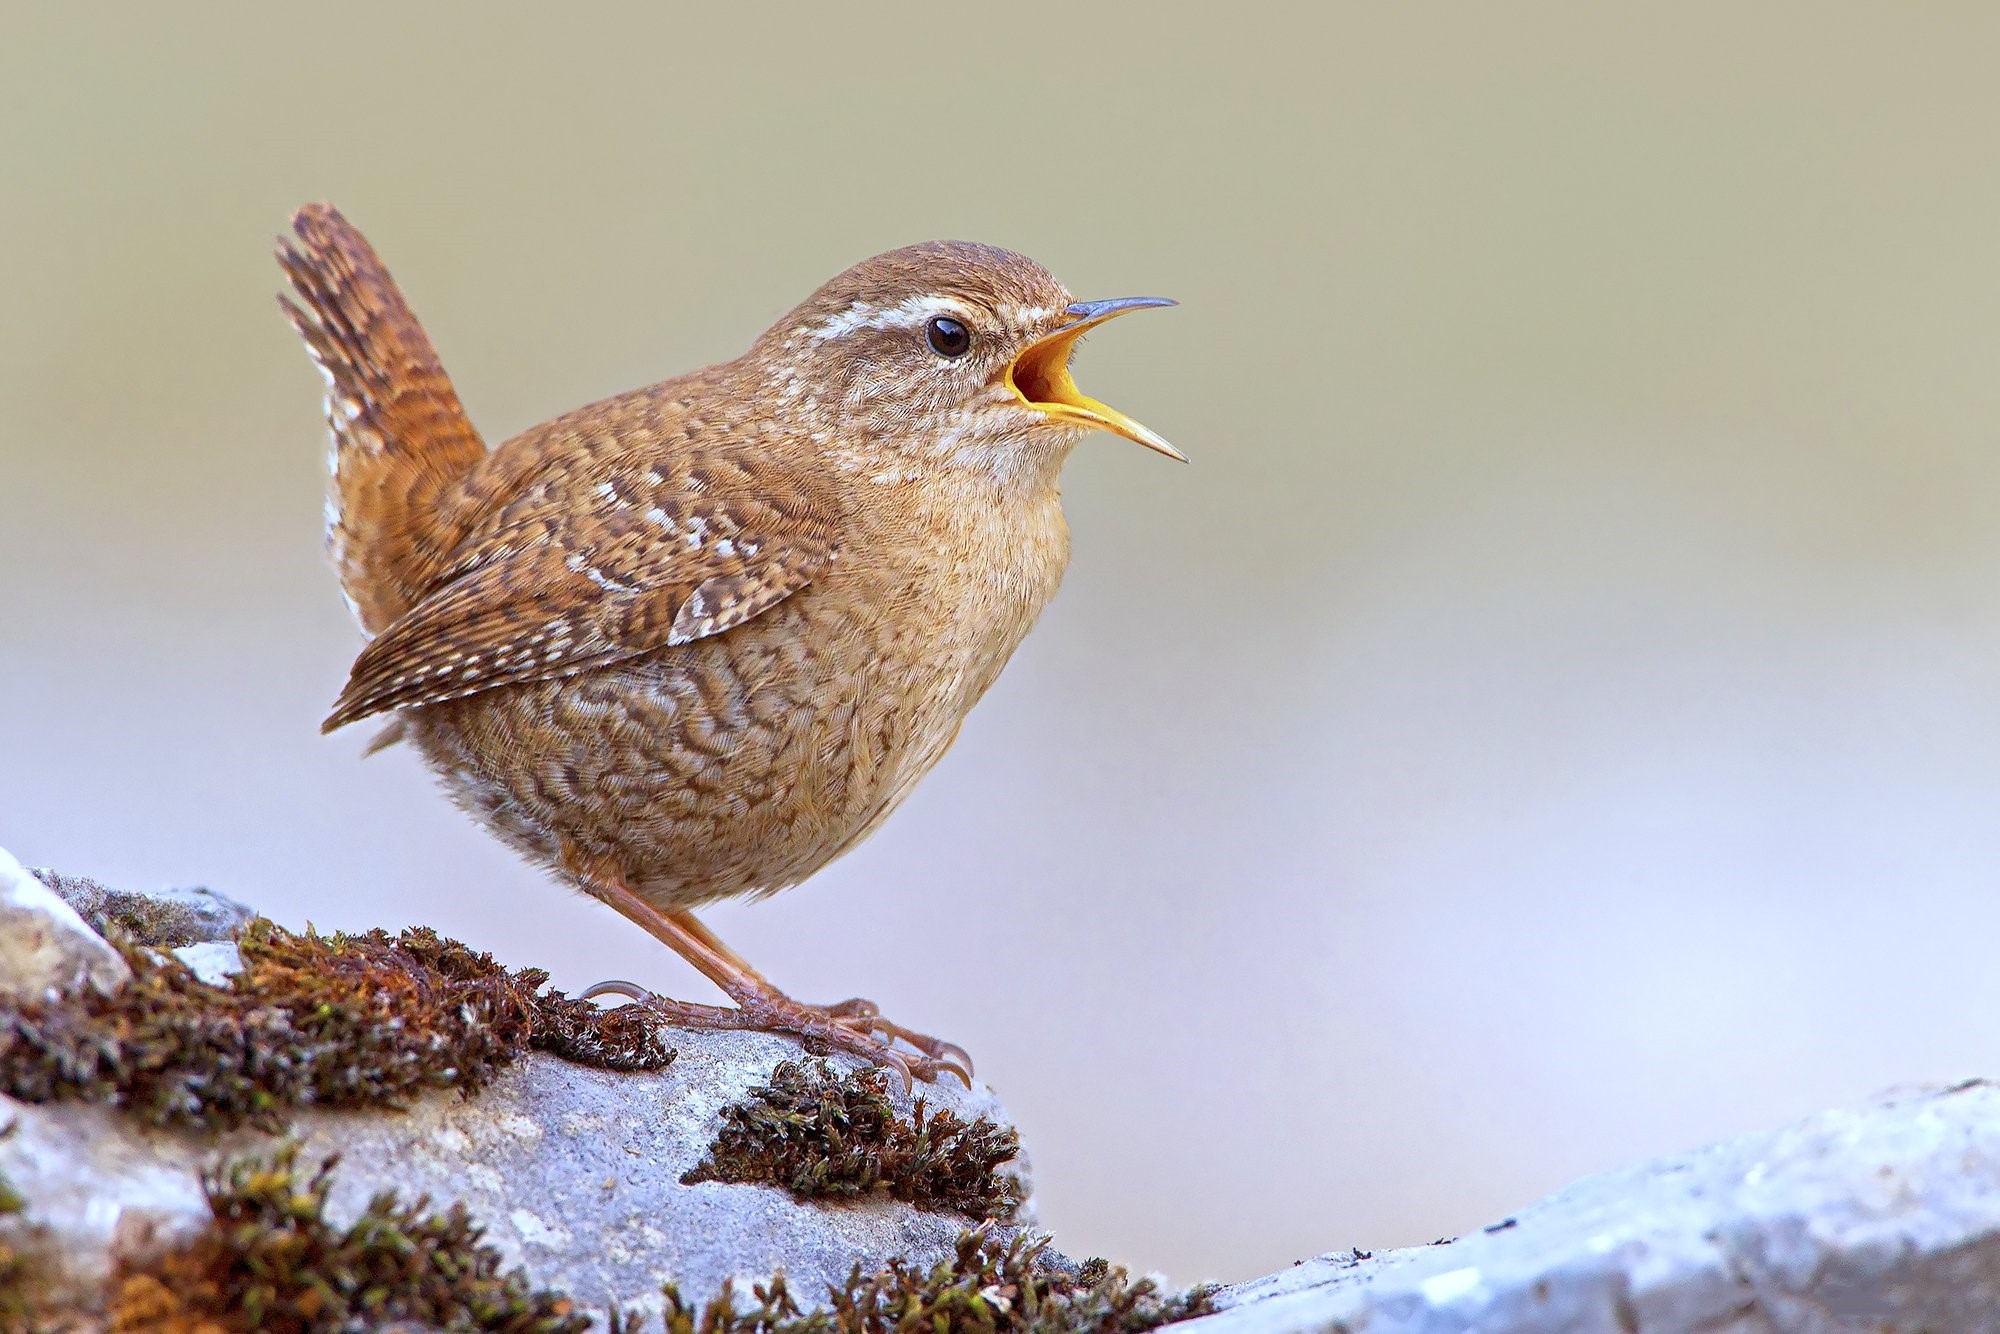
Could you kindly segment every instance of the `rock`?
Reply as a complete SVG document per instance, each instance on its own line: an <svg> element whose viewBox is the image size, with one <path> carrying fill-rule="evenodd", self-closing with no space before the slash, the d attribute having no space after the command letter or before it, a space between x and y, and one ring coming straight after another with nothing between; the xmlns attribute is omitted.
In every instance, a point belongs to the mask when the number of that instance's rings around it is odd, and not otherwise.
<svg viewBox="0 0 2000 1334"><path fill-rule="evenodd" d="M794 1040L761 1033L674 1031L667 1036L679 1057L659 1072L638 1074L587 1068L538 1051L524 1056L471 1098L448 1092L423 1096L403 1111L300 1109L288 1117L306 1171L338 1153L329 1220L344 1227L378 1191L430 1196L438 1208L462 1203L493 1243L539 1287L565 1292L583 1306L658 1309L660 1284L672 1279L687 1298L705 1302L728 1279L759 1281L782 1269L803 1301L819 1299L858 1263L870 1271L898 1257L926 1267L951 1257L968 1217L926 1212L879 1194L854 1203L801 1202L773 1186L680 1182L703 1159L722 1124L720 1112L802 1052ZM249 1129L223 1135L153 1129L112 1107L73 1102L25 1103L1 1097L0 1173L27 1202L24 1213L0 1220L0 1240L34 1257L47 1277L50 1304L89 1307L100 1301L115 1256L157 1250L209 1222L200 1174L229 1158L276 1149L278 1139ZM44 885L22 872L11 881L15 899L40 902L51 917L65 915L70 949L108 948ZM946 1083L917 1091L932 1108L1007 1121L991 1091ZM220 981L241 966L235 944L215 940L174 950L203 980ZM891 1097L906 1117L912 1100L891 1080ZM834 1067L853 1070L858 1063L834 1056Z"/></svg>
<svg viewBox="0 0 2000 1334"><path fill-rule="evenodd" d="M68 903L100 935L111 925L125 932L138 944L174 948L205 942L230 941L255 916L250 908L206 887L160 889L143 893L109 889L90 879L63 875L47 869L36 869L33 874Z"/></svg>
<svg viewBox="0 0 2000 1334"><path fill-rule="evenodd" d="M234 941L207 941L173 949L171 953L189 967L200 980L212 986L224 986L229 977L241 971L243 966L240 952Z"/></svg>
<svg viewBox="0 0 2000 1334"><path fill-rule="evenodd" d="M1195 1334L1241 1331L1352 1331L1356 1334L1512 1334L1556 1330L1571 1334L1712 1331L1716 1334L1833 1334L1837 1331L1971 1331L2000 1329L2000 1087L1981 1081L1946 1089L1897 1094L1860 1109L1822 1113L1782 1130L1730 1140L1690 1154L1586 1179L1477 1234L1432 1247L1324 1256L1217 1294L1221 1312L1176 1328Z"/></svg>
<svg viewBox="0 0 2000 1334"><path fill-rule="evenodd" d="M800 1203L778 1188L708 1183L684 1186L679 1179L702 1159L719 1125L718 1112L799 1052L796 1043L766 1033L675 1033L678 1060L660 1074L615 1074L532 1053L469 1100L450 1093L424 1097L404 1112L306 1110L292 1119L305 1166L341 1154L330 1216L344 1225L380 1190L429 1195L440 1206L461 1201L510 1261L522 1263L538 1285L566 1292L584 1305L656 1306L661 1283L674 1279L688 1297L706 1300L726 1278L761 1279L782 1268L801 1295L819 1295L858 1262L870 1269L899 1256L927 1265L949 1256L968 1218L927 1213L886 1198L848 1204ZM70 1103L27 1105L0 1098L0 1115L16 1128L0 1141L0 1169L29 1203L25 1217L43 1230L31 1245L60 1260L70 1300L85 1300L107 1276L115 1240L160 1243L197 1228L208 1220L198 1174L224 1156L273 1147L270 1137L242 1131L224 1140L141 1128L113 1108ZM923 1089L926 1100L968 1117L1005 1115L990 1093L954 1089Z"/></svg>
<svg viewBox="0 0 2000 1334"><path fill-rule="evenodd" d="M121 985L131 975L123 959L82 920L77 911L25 869L12 855L0 848L0 997L21 1001L69 993L86 984L108 992Z"/></svg>

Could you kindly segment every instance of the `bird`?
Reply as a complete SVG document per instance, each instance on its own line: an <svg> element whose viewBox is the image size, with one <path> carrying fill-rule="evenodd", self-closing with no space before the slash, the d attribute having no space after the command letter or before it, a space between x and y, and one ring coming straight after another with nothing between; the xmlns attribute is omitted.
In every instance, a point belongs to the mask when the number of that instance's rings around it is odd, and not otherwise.
<svg viewBox="0 0 2000 1334"><path fill-rule="evenodd" d="M368 240L329 203L298 209L276 250L289 290L278 302L325 380L330 447L327 540L330 564L366 639L322 731L381 716L388 725L370 746L413 745L455 803L529 861L644 928L716 984L730 1006L677 1001L619 980L584 993L623 996L686 1028L773 1030L920 1080L973 1079L965 1049L893 1022L866 999L815 1005L790 998L711 932L692 911L722 898L769 895L803 881L871 835L937 763L1057 590L1070 550L1057 479L1075 444L1104 430L1185 463L1162 436L1078 389L1069 368L1078 339L1117 316L1176 303L1151 296L1081 302L1036 261L964 240L917 243L861 261L824 284L732 359L574 409L490 448L468 416L425 331Z"/></svg>

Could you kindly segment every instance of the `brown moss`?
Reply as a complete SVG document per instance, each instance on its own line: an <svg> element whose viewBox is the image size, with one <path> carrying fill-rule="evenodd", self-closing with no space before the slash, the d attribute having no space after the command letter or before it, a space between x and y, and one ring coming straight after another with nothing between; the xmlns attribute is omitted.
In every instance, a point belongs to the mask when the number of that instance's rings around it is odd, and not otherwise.
<svg viewBox="0 0 2000 1334"><path fill-rule="evenodd" d="M520 1270L502 1271L499 1253L481 1240L482 1230L459 1205L432 1213L425 1198L405 1205L391 1191L377 1195L351 1227L335 1228L324 1219L333 1158L302 1183L295 1171L296 1145L287 1145L268 1161L240 1160L203 1178L212 1223L188 1242L146 1264L128 1267L114 1279L110 1329L116 1334L229 1334L241 1331L302 1334L378 1328L397 1320L442 1330L503 1331L507 1334L581 1334L590 1324L564 1296L534 1289Z"/></svg>
<svg viewBox="0 0 2000 1334"><path fill-rule="evenodd" d="M134 974L130 984L109 996L88 990L58 1002L0 1011L0 1092L33 1103L69 1099L116 1104L149 1124L230 1128L248 1122L275 1130L287 1108L303 1105L397 1105L428 1089L456 1088L469 1094L527 1049L544 1049L579 1062L619 1070L657 1070L673 1059L650 1016L636 1006L607 1010L545 988L547 974L538 969L508 970L486 955L420 927L394 936L379 930L355 936L294 933L259 919L238 941L245 969L221 988L203 983L176 959L116 940Z"/></svg>
<svg viewBox="0 0 2000 1334"><path fill-rule="evenodd" d="M729 1286L704 1306L689 1305L672 1284L664 1288L663 1334L901 1334L944 1330L956 1334L1135 1334L1212 1310L1211 1289L1164 1295L1151 1279L1133 1280L1122 1270L1095 1259L1071 1274L1044 1262L1048 1239L1021 1236L1004 1243L985 1226L960 1234L955 1257L924 1271L899 1261L865 1276L857 1264L842 1288L830 1292L829 1310L805 1313L781 1276L754 1286L745 1302ZM613 1314L610 1334L640 1334L645 1322Z"/></svg>
<svg viewBox="0 0 2000 1334"><path fill-rule="evenodd" d="M36 1266L4 1238L0 1238L0 1331L27 1328L34 1311L37 1282ZM4 1174L0 1174L0 1217L23 1215L26 1209L26 1201Z"/></svg>
<svg viewBox="0 0 2000 1334"><path fill-rule="evenodd" d="M911 1120L897 1118L882 1071L865 1069L842 1075L823 1061L806 1064L786 1061L775 1068L768 1084L752 1089L744 1101L723 1110L724 1124L703 1162L681 1178L685 1184L707 1181L776 1185L798 1198L852 1197L880 1191L930 1212L957 1211L973 1218L1003 1220L1012 1216L1022 1198L1018 1180L996 1170L1019 1153L1018 1133L982 1117L968 1124L949 1110L931 1112L920 1097Z"/></svg>

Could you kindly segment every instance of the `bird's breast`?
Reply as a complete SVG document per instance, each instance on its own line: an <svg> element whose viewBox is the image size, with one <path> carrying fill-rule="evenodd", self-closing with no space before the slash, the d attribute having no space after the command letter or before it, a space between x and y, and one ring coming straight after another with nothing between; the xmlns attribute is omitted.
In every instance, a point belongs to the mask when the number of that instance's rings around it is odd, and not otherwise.
<svg viewBox="0 0 2000 1334"><path fill-rule="evenodd" d="M848 603L843 612L873 626L864 656L855 663L855 708L863 741L849 759L873 771L855 785L860 819L856 840L888 813L947 750L968 712L989 689L1060 584L1068 555L1068 539L1058 500L1053 491L1033 506L955 505L944 515L926 515L833 573L824 591L831 603Z"/></svg>

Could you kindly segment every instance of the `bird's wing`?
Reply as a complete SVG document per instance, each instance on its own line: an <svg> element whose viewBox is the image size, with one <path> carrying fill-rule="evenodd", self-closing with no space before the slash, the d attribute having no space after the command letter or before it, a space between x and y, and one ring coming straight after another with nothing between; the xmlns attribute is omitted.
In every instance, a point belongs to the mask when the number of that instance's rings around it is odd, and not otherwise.
<svg viewBox="0 0 2000 1334"><path fill-rule="evenodd" d="M738 460L712 454L676 464L634 455L543 478L521 489L466 546L458 563L417 605L391 624L361 653L323 731L384 711L456 698L512 682L566 675L663 647L715 635L751 619L803 587L837 555L838 500L830 485L811 476L775 482L763 468L756 477Z"/></svg>

